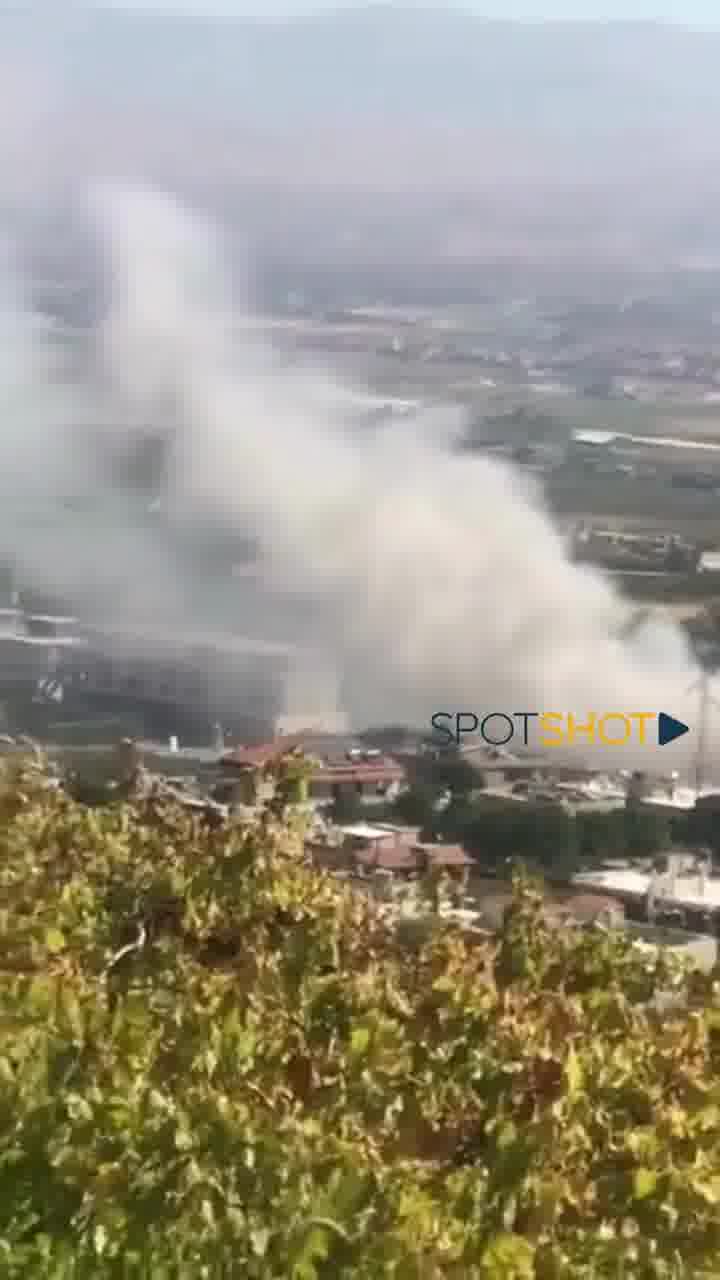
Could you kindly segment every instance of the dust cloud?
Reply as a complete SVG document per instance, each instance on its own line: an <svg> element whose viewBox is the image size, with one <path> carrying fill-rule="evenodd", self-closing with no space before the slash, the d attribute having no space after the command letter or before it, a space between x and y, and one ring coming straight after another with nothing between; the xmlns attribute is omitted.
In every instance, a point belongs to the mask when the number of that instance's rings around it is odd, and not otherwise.
<svg viewBox="0 0 720 1280"><path fill-rule="evenodd" d="M250 338L225 285L221 239L210 227L163 195L105 187L92 206L110 277L110 303L97 353L111 405L115 449L128 448L134 434L127 424L150 423L161 412L169 425L163 499L170 522L187 531L214 524L232 535L251 531L259 544L266 597L303 602L302 641L324 655L331 681L340 672L345 704L355 725L395 722L426 725L437 710L667 711L692 723L695 697L687 692L697 674L679 629L654 622L626 635L627 609L601 575L570 563L539 496L512 468L452 451L457 415L431 415L377 432L352 429L340 412L343 390L315 374L288 372ZM662 762L681 763L687 756L687 740L663 751ZM623 747L622 764L637 763Z"/></svg>

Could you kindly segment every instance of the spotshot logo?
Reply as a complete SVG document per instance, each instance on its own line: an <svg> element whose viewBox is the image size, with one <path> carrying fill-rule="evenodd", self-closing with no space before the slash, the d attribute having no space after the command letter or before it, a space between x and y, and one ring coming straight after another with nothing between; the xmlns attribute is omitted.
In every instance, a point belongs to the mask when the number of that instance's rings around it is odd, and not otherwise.
<svg viewBox="0 0 720 1280"><path fill-rule="evenodd" d="M459 746L465 736L475 736L488 746L505 747L511 744L544 748L565 748L579 746L620 747L633 745L662 746L670 744L690 731L689 726L666 712L588 712L581 715L563 712L493 712L482 715L471 711L436 712L430 721L440 746Z"/></svg>

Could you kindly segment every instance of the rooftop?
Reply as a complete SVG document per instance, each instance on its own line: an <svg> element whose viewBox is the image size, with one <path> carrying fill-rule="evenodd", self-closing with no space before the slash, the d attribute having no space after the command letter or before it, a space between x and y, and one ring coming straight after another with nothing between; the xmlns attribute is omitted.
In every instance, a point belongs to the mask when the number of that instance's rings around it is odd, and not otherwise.
<svg viewBox="0 0 720 1280"><path fill-rule="evenodd" d="M616 433L608 431L584 429L573 430L572 438L575 443L599 446L609 445L617 438Z"/></svg>
<svg viewBox="0 0 720 1280"><path fill-rule="evenodd" d="M351 839L360 839L372 841L390 839L393 833L389 829L365 823L354 823L356 824L343 825L338 828L342 835Z"/></svg>
<svg viewBox="0 0 720 1280"><path fill-rule="evenodd" d="M698 792L692 787L673 786L666 789L656 788L642 796L644 805L668 806L673 808L686 810L694 808L697 800L714 794L714 788L705 788Z"/></svg>
<svg viewBox="0 0 720 1280"><path fill-rule="evenodd" d="M480 743L469 743L460 747L460 756L480 772L494 772L510 774L514 772L520 773L528 771L545 772L558 772L572 768L573 772L581 776L591 771L576 762L569 764L567 760L535 754L523 754L515 753L503 748L490 748Z"/></svg>
<svg viewBox="0 0 720 1280"><path fill-rule="evenodd" d="M211 766L217 764L218 758L218 750L211 746L184 746L180 744L173 746L166 740L161 741L153 740L139 740L137 745L143 755L151 757L171 757L180 761L190 761Z"/></svg>
<svg viewBox="0 0 720 1280"><path fill-rule="evenodd" d="M334 784L345 782L360 783L380 783L401 782L405 776L405 769L395 761L385 757L372 762L366 761L347 762L343 765L330 764L322 760L314 775L316 781Z"/></svg>
<svg viewBox="0 0 720 1280"><path fill-rule="evenodd" d="M406 871L410 872L418 870L418 856L411 846L402 844L391 844L386 847L381 847L377 850L373 849L363 850L357 853L356 860L367 869L394 871Z"/></svg>
<svg viewBox="0 0 720 1280"><path fill-rule="evenodd" d="M299 650L290 644L240 635L228 630L198 630L183 628L177 631L138 621L137 623L119 624L83 623L83 631L92 639L126 641L131 648L139 645L146 646L154 643L159 652L174 651L185 653L195 649L206 651L208 655L217 653L288 659L299 654Z"/></svg>
<svg viewBox="0 0 720 1280"><path fill-rule="evenodd" d="M87 643L82 637L74 636L64 636L46 635L42 636L22 634L15 631L0 629L0 641L10 641L13 645L25 647L38 647L48 649L71 648L87 648Z"/></svg>
<svg viewBox="0 0 720 1280"><path fill-rule="evenodd" d="M314 775L315 780L333 784L345 782L389 782L402 780L405 775L404 766L380 751L358 746L355 741L342 735L318 734L311 731L300 732L279 737L275 741L255 747L240 747L226 753L221 760L226 767L243 769L262 768L292 751L300 750L309 758L318 762Z"/></svg>
<svg viewBox="0 0 720 1280"><path fill-rule="evenodd" d="M447 869L469 868L474 864L473 860L460 846L440 843L428 844L413 842L398 841L387 845L379 845L359 851L355 856L357 861L368 869L420 871L427 865L438 870Z"/></svg>
<svg viewBox="0 0 720 1280"><path fill-rule="evenodd" d="M299 735L289 735L272 742L250 747L246 746L237 747L221 755L221 764L226 767L243 769L252 768L260 769L298 749L300 742Z"/></svg>
<svg viewBox="0 0 720 1280"><path fill-rule="evenodd" d="M427 857L430 862L442 867L470 867L475 865L474 860L460 845L451 844L414 842L410 847L415 852Z"/></svg>
<svg viewBox="0 0 720 1280"><path fill-rule="evenodd" d="M673 884L663 876L658 887L658 898L689 909L706 910L720 909L720 879L708 878L701 893L700 874L676 876ZM652 880L650 875L631 870L622 870L581 873L574 877L574 884L605 890L610 893L626 894L639 897L647 896Z"/></svg>

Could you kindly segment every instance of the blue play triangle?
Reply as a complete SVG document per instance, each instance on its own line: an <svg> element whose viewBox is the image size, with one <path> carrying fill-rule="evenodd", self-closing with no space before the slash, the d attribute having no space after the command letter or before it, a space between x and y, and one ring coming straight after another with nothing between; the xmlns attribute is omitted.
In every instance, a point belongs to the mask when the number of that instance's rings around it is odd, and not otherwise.
<svg viewBox="0 0 720 1280"><path fill-rule="evenodd" d="M658 720L658 745L666 745L674 741L681 736L689 732L689 727L684 723L665 713L659 713Z"/></svg>

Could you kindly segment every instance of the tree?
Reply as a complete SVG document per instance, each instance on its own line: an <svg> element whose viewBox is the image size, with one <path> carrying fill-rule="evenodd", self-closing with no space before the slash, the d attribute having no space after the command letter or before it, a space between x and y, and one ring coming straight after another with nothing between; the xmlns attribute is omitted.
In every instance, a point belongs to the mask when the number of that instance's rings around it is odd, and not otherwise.
<svg viewBox="0 0 720 1280"><path fill-rule="evenodd" d="M466 796L481 786L479 773L468 760L457 748L442 753L429 770L429 781L440 790L449 789L454 797Z"/></svg>
<svg viewBox="0 0 720 1280"><path fill-rule="evenodd" d="M519 857L550 870L566 870L574 866L577 855L577 834L573 818L558 804L530 804L500 800L491 796L471 800L462 800L449 808L439 821L440 830L446 838L460 841L488 869L506 865L509 859Z"/></svg>
<svg viewBox="0 0 720 1280"><path fill-rule="evenodd" d="M634 857L647 857L667 849L670 843L670 823L666 816L651 809L640 806L625 809L626 848L628 855Z"/></svg>
<svg viewBox="0 0 720 1280"><path fill-rule="evenodd" d="M437 787L441 790L449 788L456 794L467 794L482 785L481 775L457 744L448 745L443 739L439 730L434 730L425 744L426 750L414 758L412 768L413 780Z"/></svg>
<svg viewBox="0 0 720 1280"><path fill-rule="evenodd" d="M357 794L341 788L337 792L328 810L328 815L333 823L340 824L349 824L357 821L363 816L364 812L361 799Z"/></svg>
<svg viewBox="0 0 720 1280"><path fill-rule="evenodd" d="M607 812L588 811L577 813L576 818L579 856L585 861L593 861L610 858L624 858L627 853L627 823L625 810L620 809Z"/></svg>
<svg viewBox="0 0 720 1280"><path fill-rule="evenodd" d="M709 848L716 856L720 851L720 825L718 808L715 804L701 802L699 806L682 815L682 819L675 819L673 823L676 843Z"/></svg>
<svg viewBox="0 0 720 1280"><path fill-rule="evenodd" d="M440 794L438 788L427 784L418 783L409 788L398 796L394 806L394 816L411 826L416 826L424 830L434 830L436 816L435 807Z"/></svg>
<svg viewBox="0 0 720 1280"><path fill-rule="evenodd" d="M519 877L499 938L470 948L453 927L429 915L411 937L399 935L370 900L306 866L294 802L256 817L213 830L158 797L91 810L49 785L41 767L23 762L0 769L0 864L3 886L0 1077L0 1251L7 1280L195 1279L392 1280L666 1279L720 1275L719 1006L713 975L686 977L661 957L648 959L621 936L549 928L538 888ZM655 996L671 987L681 1006L656 1013Z"/></svg>

